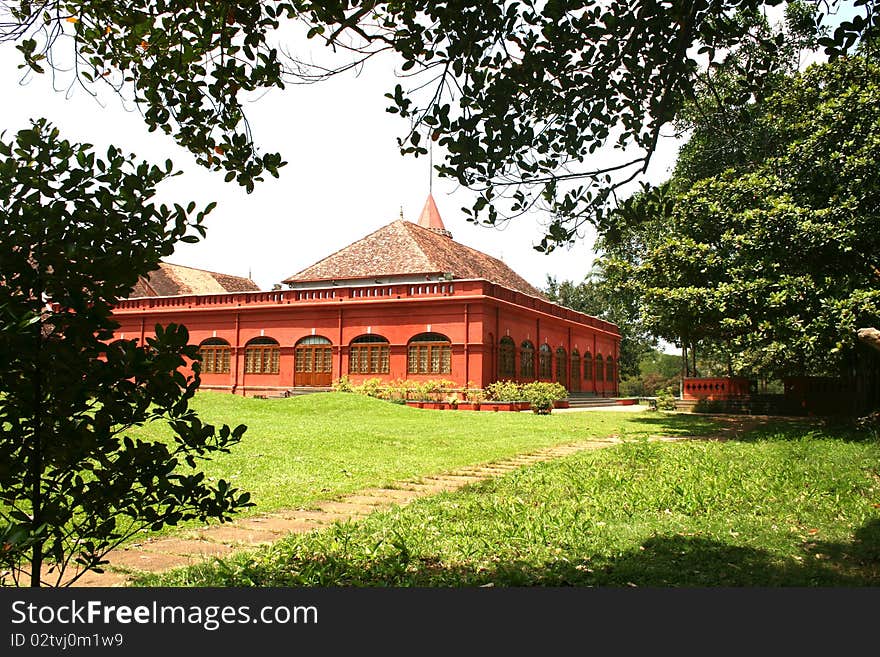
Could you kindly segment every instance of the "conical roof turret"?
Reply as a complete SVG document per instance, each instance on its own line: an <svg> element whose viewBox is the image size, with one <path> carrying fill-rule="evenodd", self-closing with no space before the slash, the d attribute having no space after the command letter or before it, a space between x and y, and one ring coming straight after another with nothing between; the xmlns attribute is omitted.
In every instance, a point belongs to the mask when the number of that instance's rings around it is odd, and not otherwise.
<svg viewBox="0 0 880 657"><path fill-rule="evenodd" d="M452 238L451 232L446 229L438 210L432 195L430 192L417 222L419 226L426 228L434 232L447 237Z"/></svg>

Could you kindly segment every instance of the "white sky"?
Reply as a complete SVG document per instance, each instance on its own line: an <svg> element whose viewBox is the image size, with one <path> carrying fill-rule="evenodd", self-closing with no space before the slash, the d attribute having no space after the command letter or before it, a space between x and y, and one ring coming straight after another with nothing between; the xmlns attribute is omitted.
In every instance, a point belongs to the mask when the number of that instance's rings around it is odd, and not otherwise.
<svg viewBox="0 0 880 657"><path fill-rule="evenodd" d="M9 44L0 49L0 129L12 132L27 126L29 117L44 116L54 123L68 140L93 143L101 153L111 143L144 159L161 162L170 157L184 173L160 186L162 200L203 204L216 200L219 205L206 221L208 238L194 245L181 244L169 262L237 275L249 275L264 289L400 216L401 205L405 219L416 220L428 193L429 168L427 158L401 157L395 139L405 134L407 122L385 111L388 101L384 96L396 82L391 59L370 62L359 78L352 73L318 84L273 90L245 108L259 149L280 152L287 162L278 181L269 177L248 196L241 187L195 165L190 155L162 133L149 133L137 112L110 93L104 91L100 104L78 87L66 94L67 79L58 82L54 91L50 75L31 75L25 85L20 84L19 53ZM562 280L582 280L591 266L593 235L588 234L570 249L560 249L547 256L531 248L542 238L541 215L522 217L500 229L468 224L459 208L471 205L471 194L448 181L434 178L433 193L444 222L457 241L500 258L535 286L544 287L547 272ZM650 175L655 182L666 178L678 148L668 139L656 156ZM602 166L601 159L587 165Z"/></svg>

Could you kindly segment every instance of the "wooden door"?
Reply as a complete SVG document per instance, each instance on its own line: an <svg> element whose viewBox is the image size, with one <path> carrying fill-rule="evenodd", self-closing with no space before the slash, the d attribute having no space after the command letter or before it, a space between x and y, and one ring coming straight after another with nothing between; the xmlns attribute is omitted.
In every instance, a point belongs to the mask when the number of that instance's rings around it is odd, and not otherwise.
<svg viewBox="0 0 880 657"><path fill-rule="evenodd" d="M581 392L581 377L582 373L581 368L581 360L578 354L571 357L571 366L570 371L571 383L570 392Z"/></svg>
<svg viewBox="0 0 880 657"><path fill-rule="evenodd" d="M324 387L332 385L332 347L317 345L298 345L295 351L295 369L294 386L306 386Z"/></svg>

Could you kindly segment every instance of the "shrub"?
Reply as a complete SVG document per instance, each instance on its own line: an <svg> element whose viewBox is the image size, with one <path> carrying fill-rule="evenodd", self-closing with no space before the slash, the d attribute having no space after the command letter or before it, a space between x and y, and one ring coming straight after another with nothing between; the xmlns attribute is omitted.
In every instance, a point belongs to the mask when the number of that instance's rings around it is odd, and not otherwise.
<svg viewBox="0 0 880 657"><path fill-rule="evenodd" d="M404 401L419 396L420 385L414 381L403 379L398 379L388 384L389 394L392 401Z"/></svg>
<svg viewBox="0 0 880 657"><path fill-rule="evenodd" d="M468 402L475 403L480 403L486 400L486 394L482 389L478 388L468 388L465 392L466 398Z"/></svg>
<svg viewBox="0 0 880 657"><path fill-rule="evenodd" d="M397 403L404 403L408 400L414 399L428 401L441 401L447 403L457 404L465 400L472 402L481 402L485 397L484 392L478 388L459 389L454 381L442 379L420 381L402 379L386 382L379 378L371 378L366 380L360 385L356 386L352 385L348 376L343 376L334 382L333 386L334 390L342 392L353 392L380 399ZM521 395L515 399L522 399Z"/></svg>
<svg viewBox="0 0 880 657"><path fill-rule="evenodd" d="M658 392L656 402L656 410L675 410L675 402L676 398L671 387L667 387Z"/></svg>
<svg viewBox="0 0 880 657"><path fill-rule="evenodd" d="M525 399L522 386L516 382L507 380L494 382L486 386L486 394L489 400L503 402L520 401Z"/></svg>
<svg viewBox="0 0 880 657"><path fill-rule="evenodd" d="M378 378L371 378L364 381L361 385L356 387L355 391L361 394L376 398L382 398L385 393L385 387L382 380Z"/></svg>
<svg viewBox="0 0 880 657"><path fill-rule="evenodd" d="M522 393L525 400L530 402L532 411L538 414L549 414L554 406L555 402L567 397L568 393L564 386L556 382L532 382L522 386Z"/></svg>
<svg viewBox="0 0 880 657"><path fill-rule="evenodd" d="M448 380L438 379L423 382L418 388L421 398L425 400L439 401L443 401L444 392L453 389L457 388L456 383Z"/></svg>
<svg viewBox="0 0 880 657"><path fill-rule="evenodd" d="M856 425L859 429L867 432L876 440L880 440L880 411L877 411L856 420Z"/></svg>
<svg viewBox="0 0 880 657"><path fill-rule="evenodd" d="M351 383L348 375L344 375L332 383L332 387L334 391L339 392L345 392L350 393L355 391L354 387Z"/></svg>
<svg viewBox="0 0 880 657"><path fill-rule="evenodd" d="M718 413L731 411L722 400L712 400L703 398L705 399L699 399L694 406L694 412L699 413Z"/></svg>

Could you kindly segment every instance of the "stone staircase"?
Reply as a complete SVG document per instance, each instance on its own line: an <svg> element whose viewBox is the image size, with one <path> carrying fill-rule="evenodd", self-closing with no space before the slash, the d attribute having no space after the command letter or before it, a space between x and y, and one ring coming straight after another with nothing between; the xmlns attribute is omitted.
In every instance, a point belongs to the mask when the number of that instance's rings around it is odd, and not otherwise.
<svg viewBox="0 0 880 657"><path fill-rule="evenodd" d="M332 392L333 388L329 386L324 387L294 387L287 390L280 396L289 397L322 392Z"/></svg>

